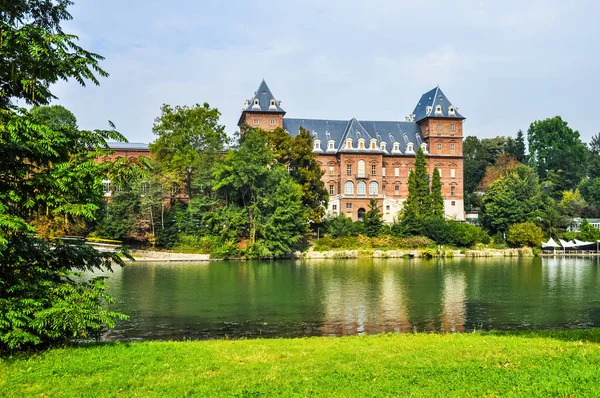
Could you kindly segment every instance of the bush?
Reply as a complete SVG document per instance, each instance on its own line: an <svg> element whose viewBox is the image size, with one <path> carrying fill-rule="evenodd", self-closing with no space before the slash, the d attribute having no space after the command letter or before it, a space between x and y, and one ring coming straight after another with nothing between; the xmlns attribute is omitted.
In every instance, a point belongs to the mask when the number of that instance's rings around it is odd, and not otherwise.
<svg viewBox="0 0 600 398"><path fill-rule="evenodd" d="M519 247L539 247L543 239L543 232L541 228L535 224L530 222L520 223L514 224L509 228L507 240L512 246Z"/></svg>
<svg viewBox="0 0 600 398"><path fill-rule="evenodd" d="M417 236L411 237L404 237L400 238L391 236L383 236L371 238L362 235L357 237L336 238L326 237L317 240L314 247L316 251L341 250L354 250L377 249L383 250L404 249L413 249L424 248L433 245L433 241L426 237Z"/></svg>
<svg viewBox="0 0 600 398"><path fill-rule="evenodd" d="M453 221L447 221L440 218L432 218L424 220L423 225L424 235L436 242L438 244L445 244L463 247L470 247L477 243L482 243L487 244L491 241L489 235L481 228L472 224Z"/></svg>

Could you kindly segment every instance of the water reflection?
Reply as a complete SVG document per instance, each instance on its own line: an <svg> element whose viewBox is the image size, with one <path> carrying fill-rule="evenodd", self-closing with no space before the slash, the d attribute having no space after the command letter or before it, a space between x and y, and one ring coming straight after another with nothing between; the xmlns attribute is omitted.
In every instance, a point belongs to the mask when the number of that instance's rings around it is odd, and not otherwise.
<svg viewBox="0 0 600 398"><path fill-rule="evenodd" d="M557 257L540 259L471 259L434 261L361 259L357 260L330 260L307 262L228 262L193 264L132 264L110 276L109 285L116 302L115 309L129 314L131 318L106 335L106 339L198 339L232 337L283 337L325 335L335 336L371 333L422 331L439 331L460 332L480 329L600 327L600 276L598 272L598 259Z"/></svg>

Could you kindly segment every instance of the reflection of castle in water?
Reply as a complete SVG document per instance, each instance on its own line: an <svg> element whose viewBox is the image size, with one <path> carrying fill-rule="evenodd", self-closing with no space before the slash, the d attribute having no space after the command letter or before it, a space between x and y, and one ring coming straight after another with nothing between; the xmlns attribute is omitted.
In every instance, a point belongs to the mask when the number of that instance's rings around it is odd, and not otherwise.
<svg viewBox="0 0 600 398"><path fill-rule="evenodd" d="M452 332L461 332L465 330L466 308L465 304L467 287L466 279L463 273L444 272L432 283L439 286L428 286L434 293L429 296L426 303L414 303L415 297L407 291L408 282L403 279L403 271L388 267L377 270L368 278L331 278L326 281L323 291L323 320L321 328L322 335L348 335L396 332L410 332L414 328L410 318L421 319L421 312L440 315L438 319L431 322L425 329ZM417 328L422 332L422 327Z"/></svg>

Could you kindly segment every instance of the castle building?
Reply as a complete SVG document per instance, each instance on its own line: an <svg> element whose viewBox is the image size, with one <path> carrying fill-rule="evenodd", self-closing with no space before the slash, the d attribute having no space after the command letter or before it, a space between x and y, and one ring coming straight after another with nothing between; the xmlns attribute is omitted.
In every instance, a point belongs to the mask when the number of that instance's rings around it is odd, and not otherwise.
<svg viewBox="0 0 600 398"><path fill-rule="evenodd" d="M408 195L408 176L414 166L416 150L421 147L426 155L429 176L437 167L441 175L446 218L464 221L463 182L463 156L462 143L464 118L438 86L422 95L412 113L403 121L366 121L354 119L340 120L285 118L286 113L263 80L253 97L245 102L238 124L270 130L280 127L293 136L297 135L301 127L309 131L313 137L313 152L318 154L318 161L324 173L322 179L330 195L327 212L334 215L343 214L359 221L369 208L370 197L378 199L385 223L394 222Z"/></svg>

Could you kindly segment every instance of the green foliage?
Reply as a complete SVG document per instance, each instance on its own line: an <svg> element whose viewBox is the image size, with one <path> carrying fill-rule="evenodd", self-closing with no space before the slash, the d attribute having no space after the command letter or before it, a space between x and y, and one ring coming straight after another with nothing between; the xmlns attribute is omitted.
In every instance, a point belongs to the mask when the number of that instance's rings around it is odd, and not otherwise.
<svg viewBox="0 0 600 398"><path fill-rule="evenodd" d="M483 200L484 207L481 218L483 225L493 233L500 232L507 232L510 225L517 223L532 221L536 221L541 214L541 210L543 202L539 183L534 171L530 167L522 165L515 168L513 172L491 184Z"/></svg>
<svg viewBox="0 0 600 398"><path fill-rule="evenodd" d="M442 194L442 188L441 177L438 169L434 168L432 179L430 199L431 199L431 216L433 217L444 218L444 200Z"/></svg>
<svg viewBox="0 0 600 398"><path fill-rule="evenodd" d="M302 189L292 178L283 166L275 162L273 153L267 145L267 139L263 131L247 128L240 140L240 144L237 150L229 152L224 159L216 164L214 170L214 187L220 202L244 210L233 214L237 220L234 224L234 228L240 232L239 238L247 239L246 256L257 258L269 258L289 255L302 241L307 230L308 222L307 215L302 203ZM239 219L240 214L246 218L242 224ZM245 230L239 231L240 226Z"/></svg>
<svg viewBox="0 0 600 398"><path fill-rule="evenodd" d="M155 121L152 132L159 137L150 146L150 150L163 171L163 183L169 186L176 185L186 185L188 197L193 198L197 193L210 194L211 170L228 140L223 125L219 124L219 111L215 108L210 108L209 104L205 103L201 105L197 104L191 107L185 106L172 106L165 104L161 107L161 114Z"/></svg>
<svg viewBox="0 0 600 398"><path fill-rule="evenodd" d="M525 148L524 135L522 130L518 130L516 139L508 138L506 142L506 153L513 157L517 162L524 163L525 161Z"/></svg>
<svg viewBox="0 0 600 398"><path fill-rule="evenodd" d="M429 193L429 177L427 173L425 156L420 146L416 153L415 168L410 172L408 180L408 196L403 209L400 222L402 226L402 234L416 235L421 232L421 224L423 219L431 215L431 199Z"/></svg>
<svg viewBox="0 0 600 398"><path fill-rule="evenodd" d="M115 130L80 131L67 123L60 126L43 124L48 120L40 113L33 115L12 105L12 100L23 100L32 105L46 104L53 96L49 88L55 81L75 78L82 86L87 81L97 82L96 75L107 76L96 64L101 57L86 51L75 45L76 37L62 32L60 22L71 18L66 9L71 1L16 0L3 3L1 11L0 48L0 149L2 153L0 160L0 349L14 349L72 338L96 336L124 315L104 310L103 305L111 301L105 292L102 278L94 278L86 282L77 280L72 272L111 269L112 263L124 265L117 253L100 253L88 245L70 246L35 238L31 223L43 216L55 222L71 223L81 219L94 220L103 200L102 181L111 165L98 163L94 159L108 155L107 140L125 140Z"/></svg>
<svg viewBox="0 0 600 398"><path fill-rule="evenodd" d="M317 160L317 155L312 152L313 146L313 141L310 132L303 128L300 128L300 133L293 138L281 128L276 128L275 130L262 133L266 135L268 144L274 155L274 159L280 164L286 166L295 182L301 186L302 192L302 202L308 213L308 219L311 220L313 225L320 224L324 215L329 195L321 179L323 172Z"/></svg>
<svg viewBox="0 0 600 398"><path fill-rule="evenodd" d="M50 106L37 106L31 109L31 114L37 121L39 123L47 126L54 130L57 130L62 128L73 129L77 129L77 120L75 116L71 111L60 105L54 105Z"/></svg>
<svg viewBox="0 0 600 398"><path fill-rule="evenodd" d="M588 168L588 176L593 179L596 178L600 178L600 132L592 137L589 145Z"/></svg>
<svg viewBox="0 0 600 398"><path fill-rule="evenodd" d="M44 0L11 0L2 2L0 13L0 88L0 109L8 109L13 98L23 99L30 105L45 105L55 97L50 90L51 85L60 80L74 79L84 87L87 80L99 85L97 76L106 77L107 73L99 67L98 62L104 58L99 55L89 52L77 45L77 36L63 32L60 25L62 21L72 19L67 9L73 2L69 0L58 0L51 2Z"/></svg>
<svg viewBox="0 0 600 398"><path fill-rule="evenodd" d="M560 116L541 121L537 121L531 124L527 134L530 156L530 161L542 181L547 180L552 173L558 177L553 180L552 193L560 197L563 191L574 189L580 181L586 174L587 148L580 138L579 132L572 130Z"/></svg>
<svg viewBox="0 0 600 398"><path fill-rule="evenodd" d="M363 218L364 230L365 234L369 237L375 237L380 235L383 226L382 215L379 210L378 203L377 199L371 197L370 202L370 207L369 211L365 213Z"/></svg>
<svg viewBox="0 0 600 398"><path fill-rule="evenodd" d="M355 234L354 228L354 224L351 218L347 217L343 214L340 214L336 216L324 219L324 228L327 233L333 238L338 238L354 236L358 236L358 233Z"/></svg>
<svg viewBox="0 0 600 398"><path fill-rule="evenodd" d="M527 222L523 223L512 224L508 231L507 240L512 246L519 247L539 247L543 239L543 232L541 228L532 222Z"/></svg>
<svg viewBox="0 0 600 398"><path fill-rule="evenodd" d="M438 244L455 246L460 247L470 247L478 243L488 244L490 239L486 232L481 228L471 224L445 220L437 217L432 217L423 221L423 234Z"/></svg>
<svg viewBox="0 0 600 398"><path fill-rule="evenodd" d="M426 237L419 236L403 237L394 237L389 235L370 238L361 234L360 236L339 238L326 237L316 240L314 248L317 251L342 250L358 250L373 249L386 250L409 249L415 249L424 248L433 245L433 241Z"/></svg>
<svg viewBox="0 0 600 398"><path fill-rule="evenodd" d="M600 177L591 178L582 180L579 186L579 189L584 200L591 205L597 208L600 208Z"/></svg>
<svg viewBox="0 0 600 398"><path fill-rule="evenodd" d="M581 224L579 233L578 234L578 239L589 242L597 242L600 238L600 229L596 228L589 223L585 218Z"/></svg>

